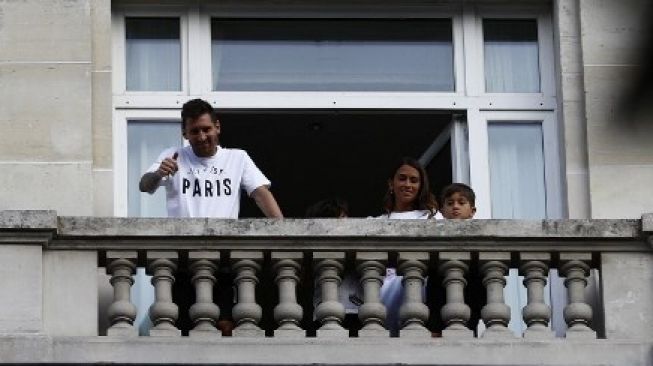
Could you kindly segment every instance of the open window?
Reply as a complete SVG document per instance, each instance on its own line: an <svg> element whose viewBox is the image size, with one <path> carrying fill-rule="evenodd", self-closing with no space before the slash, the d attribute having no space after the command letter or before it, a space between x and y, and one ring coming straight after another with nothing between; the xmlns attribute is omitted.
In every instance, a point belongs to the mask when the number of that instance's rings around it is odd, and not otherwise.
<svg viewBox="0 0 653 366"><path fill-rule="evenodd" d="M435 111L322 110L296 111L238 111L222 113L223 146L244 148L273 183L272 189L286 216L293 217L303 217L308 206L324 198L339 197L349 202L351 216L364 217L382 214L382 199L387 189L387 178L393 166L402 156L423 157L433 192L452 182L452 165L450 136L451 112ZM251 200L244 198L241 207L241 217L260 216L259 212Z"/></svg>
<svg viewBox="0 0 653 366"><path fill-rule="evenodd" d="M387 189L387 178L394 163L404 156L412 156L424 162L434 194L451 182L456 174L453 164L457 151L463 149L452 138L452 118L459 115L441 111L403 111L399 112L347 110L327 110L257 111L233 110L220 113L222 123L221 146L245 149L272 183L272 190L287 217L304 217L307 206L326 198L339 197L349 202L351 216L364 217L382 214L382 199ZM132 216L165 217L165 193L159 191L154 195L144 194L138 191L139 178L165 147L182 145L179 120L167 112L168 118L145 119L137 114L124 118L124 132L127 136L127 184L128 200L127 215ZM250 198L243 195L240 217L260 217L261 213Z"/></svg>
<svg viewBox="0 0 653 366"><path fill-rule="evenodd" d="M180 106L192 97L206 99L221 112L224 125L222 141L225 146L246 149L273 183L273 190L288 217L302 217L307 206L325 197L340 196L349 201L353 216L379 215L388 169L401 156L423 157L436 194L449 181L470 183L477 193L477 218L505 217L495 207L500 194L491 183L494 169L517 169L490 159L497 146L509 146L528 138L542 142L543 179L538 180L545 208L527 217L508 207L514 218L564 217L558 148L553 43L550 6L539 4L509 6L483 1L429 4L420 1L328 4L317 2L197 1L176 1L174 6L159 6L125 0L114 3L112 18L114 34L113 71L115 193L115 215L164 215L143 210L148 199L134 190L134 151L158 148L159 134L175 134L166 138L180 145L179 132L169 122L178 123ZM258 216L258 212L246 198L241 211L243 217ZM153 133L138 132L149 123L168 126ZM143 157L138 169L147 168ZM512 130L501 140L501 131Z"/></svg>

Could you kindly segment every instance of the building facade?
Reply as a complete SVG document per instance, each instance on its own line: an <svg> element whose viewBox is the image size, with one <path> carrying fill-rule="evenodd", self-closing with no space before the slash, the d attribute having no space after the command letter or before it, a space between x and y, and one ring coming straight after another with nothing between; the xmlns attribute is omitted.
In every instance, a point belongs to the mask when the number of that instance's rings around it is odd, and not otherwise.
<svg viewBox="0 0 653 366"><path fill-rule="evenodd" d="M131 362L127 357L102 355L113 347L142 355L169 343L107 341L102 311L125 292L95 283L97 270L120 277L113 269L145 268L158 258L190 266L195 251L211 264L219 259L201 251L210 248L231 259L255 260L240 250L249 247L269 269L283 259L300 264L320 257L322 251L342 253L343 265L352 271L370 248L386 253L372 260L384 264L409 261L414 268L438 268L449 260L471 265L504 263L514 286L522 264L535 261L572 277L593 269L591 280L603 291L595 296L595 336L609 340L580 342L581 356L574 359L574 345L547 340L543 347L561 358L532 358L533 363L627 364L629 351L636 355L631 364L649 364L652 292L646 285L653 276L650 237L653 206L653 127L647 58L651 58L647 0L606 0L268 1L100 0L0 1L0 163L8 177L0 190L0 210L54 210L57 214L3 213L0 217L6 278L4 292L36 296L7 308L0 324L11 342L6 343L7 362L70 362L62 354L81 345L67 336L89 337L80 343L94 354L84 362ZM357 217L377 216L385 184L385 171L398 156L413 155L425 163L435 191L454 181L469 183L477 192L478 219L543 220L541 233L524 221L514 221L515 231L496 232L495 221L481 222L480 229L444 225L442 235L421 227L405 232L405 241L369 222L345 224L341 234L309 230L311 222L277 224L286 235L311 239L296 247L301 257L288 256L274 230L244 228L259 221L244 219L241 230L230 232L238 244L204 245L208 231L155 225L135 217L162 216L164 197L139 194L136 180L164 147L184 144L179 133L180 105L192 98L204 98L221 111L224 145L245 148L273 182L272 189L288 217L301 218L307 205L329 196L345 196ZM539 343L469 343L488 359L466 359L467 346L447 345L442 360L430 361L420 342L403 344L401 351L416 357L394 358L386 348L397 343L347 343L342 339L310 348L310 338L288 363L384 363L372 356L356 359L356 349L403 363L525 364ZM285 363L263 357L277 347L293 350L295 343L228 342L218 347L235 346L232 363ZM560 285L565 301L549 321L560 323L562 336L571 324L561 310L578 291ZM83 312L67 313L75 305L55 298L58 291L84 299ZM195 350L203 345L186 340L169 349L171 361L155 357L156 362L183 362L173 354L184 347ZM56 279L81 273L85 280L79 293ZM325 355L341 347L347 351L330 361ZM198 356L188 362L219 362L218 358ZM461 255L448 241L468 243ZM244 204L243 217L257 217L257 212ZM34 267L29 276L14 276L24 270L24 262ZM261 236L272 238L268 246L253 243ZM502 357L505 350L516 348L516 359ZM122 235L111 230L111 225L127 225ZM432 249L418 244L427 238L437 244ZM606 345L620 349L614 356L603 350ZM512 318L521 318L521 309L512 307ZM345 249L346 235L357 243ZM251 353L257 346L268 347L263 353Z"/></svg>
<svg viewBox="0 0 653 366"><path fill-rule="evenodd" d="M69 1L58 3L8 2L3 5L3 121L5 128L2 163L11 178L0 192L4 209L55 209L62 214L110 216L149 215L129 180L149 163L161 144L181 144L175 137L179 106L192 97L203 97L225 112L225 139L232 133L233 146L246 146L279 185L280 200L296 218L313 197L295 202L286 189L302 184L283 163L300 164L323 194L341 194L347 188L320 172L355 165L370 176L381 177L378 162L401 154L421 157L432 164L432 180L469 182L478 191L480 218L635 218L652 207L647 183L653 173L648 114L628 105L646 39L645 2L523 1L348 2L330 3L205 2ZM303 161L289 153L269 154L276 145L305 150L314 160ZM520 212L520 185L531 188L531 211ZM361 216L373 215L378 196L358 202ZM345 136L365 136L365 144ZM383 133L403 125L398 134ZM382 185L360 178L363 185ZM342 153L328 155L329 146ZM274 140L267 138L273 125Z"/></svg>

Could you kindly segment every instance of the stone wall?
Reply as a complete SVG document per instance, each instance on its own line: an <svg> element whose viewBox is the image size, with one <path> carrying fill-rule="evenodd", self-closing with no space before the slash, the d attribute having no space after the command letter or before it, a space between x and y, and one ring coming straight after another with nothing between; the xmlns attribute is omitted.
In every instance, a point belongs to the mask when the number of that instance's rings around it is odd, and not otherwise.
<svg viewBox="0 0 653 366"><path fill-rule="evenodd" d="M556 0L554 4L553 17L556 52L558 115L559 137L564 143L564 152L561 164L564 168L566 184L566 196L569 218L590 218L590 199L588 165L585 108L583 89L582 55L580 45L581 39L579 19L580 8L578 1Z"/></svg>
<svg viewBox="0 0 653 366"><path fill-rule="evenodd" d="M62 213L79 215L112 214L111 162L110 1L68 0L0 1L0 128L4 131L0 136L0 165L6 179L0 190L0 207L19 209L55 209Z"/></svg>
<svg viewBox="0 0 653 366"><path fill-rule="evenodd" d="M634 114L632 105L628 104L629 93L640 73L640 60L643 42L647 41L646 30L650 8L650 1L640 0L580 0L581 41L587 126L587 140L591 205L591 218L635 218L653 207L650 184L653 180L653 118L650 113Z"/></svg>
<svg viewBox="0 0 653 366"><path fill-rule="evenodd" d="M6 178L0 190L0 209L55 209L62 214L108 216L113 215L111 48L111 0L25 0L21 1L0 1L0 101L0 165ZM639 73L640 53L645 33L643 20L651 11L647 0L553 0L552 5L557 54L556 62L560 138L565 147L561 164L566 185L566 198L569 218L637 218L643 212L653 210L653 201L648 182L653 181L653 129L652 112L628 113L632 108L623 102Z"/></svg>

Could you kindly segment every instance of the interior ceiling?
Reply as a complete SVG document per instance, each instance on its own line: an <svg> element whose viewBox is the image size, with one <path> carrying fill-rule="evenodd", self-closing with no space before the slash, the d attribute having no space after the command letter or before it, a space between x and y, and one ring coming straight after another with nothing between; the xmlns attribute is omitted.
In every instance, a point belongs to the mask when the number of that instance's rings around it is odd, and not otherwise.
<svg viewBox="0 0 653 366"><path fill-rule="evenodd" d="M220 116L222 123L221 144L226 147L245 149L257 165L272 182L272 190L286 217L303 217L307 207L322 199L338 197L348 200L351 215L362 217L379 215L382 211L382 199L387 187L386 180L395 163L403 156L420 157L451 119L451 113L439 111L417 111L413 112L328 110L330 111L223 111ZM432 189L438 189L451 182L451 159L448 143L428 166ZM241 217L257 217L262 215L250 199L244 199L241 208Z"/></svg>

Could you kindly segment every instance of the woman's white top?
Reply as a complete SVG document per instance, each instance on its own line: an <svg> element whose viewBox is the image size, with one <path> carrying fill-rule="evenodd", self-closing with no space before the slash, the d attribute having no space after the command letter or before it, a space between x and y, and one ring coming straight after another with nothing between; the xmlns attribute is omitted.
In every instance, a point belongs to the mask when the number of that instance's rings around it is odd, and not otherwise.
<svg viewBox="0 0 653 366"><path fill-rule="evenodd" d="M433 217L430 211L426 210L414 210L410 211L398 212L393 212L379 216L378 218L383 219L428 219Z"/></svg>

